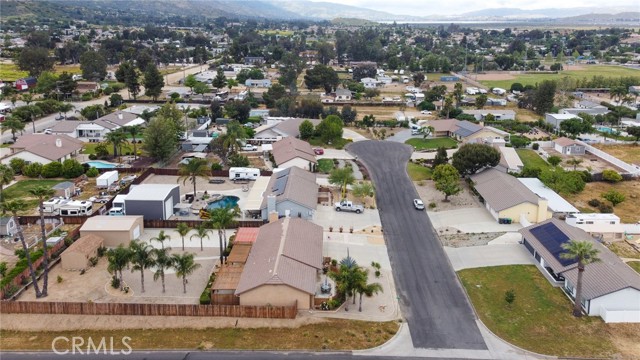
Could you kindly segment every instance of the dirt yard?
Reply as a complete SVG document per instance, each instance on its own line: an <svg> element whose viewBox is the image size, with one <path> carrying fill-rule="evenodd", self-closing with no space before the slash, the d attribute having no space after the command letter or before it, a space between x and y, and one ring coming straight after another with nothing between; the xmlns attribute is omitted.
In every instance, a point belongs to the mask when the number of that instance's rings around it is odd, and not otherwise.
<svg viewBox="0 0 640 360"><path fill-rule="evenodd" d="M579 209L583 210L588 210L592 212L599 212L594 208L589 206L588 201L592 199L597 199L608 204L608 201L602 199L601 195L611 189L615 189L626 196L626 200L618 205L614 208L614 213L620 217L623 223L635 223L640 221L640 216L638 204L640 200L640 181L636 180L634 181L624 181L614 184L603 182L595 182L587 183L585 189L580 193L566 196L566 199Z"/></svg>
<svg viewBox="0 0 640 360"><path fill-rule="evenodd" d="M624 145L607 145L597 143L599 144L593 144L593 146L608 153L609 154L623 161L634 164L640 164L640 146L636 144Z"/></svg>
<svg viewBox="0 0 640 360"><path fill-rule="evenodd" d="M453 228L447 227L438 229L438 234L443 246L460 247L481 246L486 245L491 241L505 234L505 232L477 233L468 234L462 233Z"/></svg>
<svg viewBox="0 0 640 360"><path fill-rule="evenodd" d="M481 206L476 197L473 196L467 184L463 181L461 181L461 186L462 190L459 194L449 197L449 201L445 202L443 193L435 189L434 181L429 180L414 182L415 187L428 210L434 212L452 210L462 208L481 207ZM435 208L429 209L431 203L435 204Z"/></svg>

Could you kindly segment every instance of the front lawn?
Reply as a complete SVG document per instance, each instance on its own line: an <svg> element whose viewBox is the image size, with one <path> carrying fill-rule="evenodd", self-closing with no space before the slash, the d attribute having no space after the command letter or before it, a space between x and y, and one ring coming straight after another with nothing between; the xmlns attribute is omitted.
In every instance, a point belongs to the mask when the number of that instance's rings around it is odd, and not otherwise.
<svg viewBox="0 0 640 360"><path fill-rule="evenodd" d="M336 140L331 142L330 144L324 143L320 138L314 137L312 138L307 140L312 147L319 147L328 148L343 149L347 144L351 142L351 140L349 140L342 138Z"/></svg>
<svg viewBox="0 0 640 360"><path fill-rule="evenodd" d="M627 262L627 266L628 265L632 268L637 272L640 273L640 261L629 261L631 262Z"/></svg>
<svg viewBox="0 0 640 360"><path fill-rule="evenodd" d="M407 172L412 181L417 181L430 180L432 177L432 170L430 167L426 167L415 163L409 162L407 166Z"/></svg>
<svg viewBox="0 0 640 360"><path fill-rule="evenodd" d="M321 159L319 160L318 161L318 166L317 168L319 172L326 174L330 173L331 171L334 167L334 163L332 159Z"/></svg>
<svg viewBox="0 0 640 360"><path fill-rule="evenodd" d="M22 199L32 197L32 196L29 192L29 190L38 186L42 186L51 187L63 181L58 179L59 180L21 180L14 184L9 187L5 187L3 192L3 196L8 200L21 198Z"/></svg>
<svg viewBox="0 0 640 360"><path fill-rule="evenodd" d="M549 164L537 154L534 150L526 149L515 149L518 155L522 161L525 166L531 168L533 167L542 169L549 168L551 164Z"/></svg>
<svg viewBox="0 0 640 360"><path fill-rule="evenodd" d="M102 144L105 146L109 153L109 155L113 155L113 145L109 144L99 143L87 143L83 145L82 153L87 155L96 154L96 147ZM125 155L128 152L133 152L133 145L129 143L122 144L122 151ZM138 151L140 151L142 144L137 144Z"/></svg>
<svg viewBox="0 0 640 360"><path fill-rule="evenodd" d="M622 358L632 358L637 350L637 335L640 331L640 324L605 324L600 317L588 317L576 318L572 316L572 304L560 288L553 288L534 265L516 265L479 268L462 270L458 274L480 318L489 329L503 339L522 348L539 353L558 356L583 357L610 357L617 353ZM504 299L507 290L514 290L516 300L509 307Z"/></svg>
<svg viewBox="0 0 640 360"><path fill-rule="evenodd" d="M430 139L416 138L411 138L404 143L413 146L417 150L432 149L436 149L440 147L444 147L448 149L457 147L457 142L450 138L445 137L443 138L434 138Z"/></svg>

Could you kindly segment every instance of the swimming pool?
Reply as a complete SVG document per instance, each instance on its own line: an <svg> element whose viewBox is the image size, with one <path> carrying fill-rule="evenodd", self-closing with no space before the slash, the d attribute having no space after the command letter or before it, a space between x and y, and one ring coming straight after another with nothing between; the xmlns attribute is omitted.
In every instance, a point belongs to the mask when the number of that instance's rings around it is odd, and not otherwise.
<svg viewBox="0 0 640 360"><path fill-rule="evenodd" d="M235 196L224 196L220 199L209 203L207 207L207 210L212 210L218 208L222 208L227 206L231 207L235 207L239 201L239 197Z"/></svg>
<svg viewBox="0 0 640 360"><path fill-rule="evenodd" d="M116 168L117 166L117 164L101 161L89 161L84 163L88 165L88 166L98 168L96 169L101 169Z"/></svg>
<svg viewBox="0 0 640 360"><path fill-rule="evenodd" d="M596 129L602 132L604 132L610 134L614 133L614 131L611 127L601 126L597 126Z"/></svg>

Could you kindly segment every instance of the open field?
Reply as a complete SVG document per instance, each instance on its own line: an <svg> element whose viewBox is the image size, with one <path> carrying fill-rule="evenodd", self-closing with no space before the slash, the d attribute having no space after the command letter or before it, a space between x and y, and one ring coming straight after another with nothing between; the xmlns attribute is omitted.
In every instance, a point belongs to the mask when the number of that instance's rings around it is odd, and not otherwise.
<svg viewBox="0 0 640 360"><path fill-rule="evenodd" d="M564 197L576 207L580 209L591 209L596 213L596 209L589 206L588 201L595 198L603 202L608 203L608 201L602 199L601 195L609 190L614 189L625 195L626 200L614 207L614 213L621 218L621 222L626 223L635 223L640 221L640 214L638 210L638 199L640 199L640 181L624 181L613 184L605 182L595 182L587 183L584 190L578 194L568 194Z"/></svg>
<svg viewBox="0 0 640 360"><path fill-rule="evenodd" d="M500 337L513 344L528 350L549 355L579 357L609 357L616 356L622 359L636 359L640 351L640 344L637 340L640 324L606 324L598 317L588 317L576 318L571 315L572 304L560 289L552 287L535 266L527 265L517 265L480 268L463 270L458 273L478 315L487 327ZM504 293L509 290L514 290L516 298L510 307L504 300Z"/></svg>
<svg viewBox="0 0 640 360"><path fill-rule="evenodd" d="M151 349L191 349L196 350L223 349L270 350L289 350L302 349L311 351L364 349L378 346L389 340L398 331L398 322L373 322L342 320L328 320L318 323L304 325L294 330L287 328L242 328L166 329L105 330L82 330L82 337L96 339L104 337L118 339L127 336L131 338L130 345L134 350ZM77 331L24 332L0 331L0 350L51 350L51 342L58 336L77 336ZM114 341L114 347L118 349L125 347L118 341Z"/></svg>
<svg viewBox="0 0 640 360"><path fill-rule="evenodd" d="M74 64L72 65L55 65L54 69L55 73L60 74L64 72L66 72L72 74L81 74L82 72L79 64Z"/></svg>
<svg viewBox="0 0 640 360"><path fill-rule="evenodd" d="M550 167L550 165L543 159L533 150L527 149L515 149L518 155L523 162L524 166L541 168L542 169Z"/></svg>
<svg viewBox="0 0 640 360"><path fill-rule="evenodd" d="M457 147L457 142L450 138L446 137L444 138L436 138L430 139L416 138L412 138L406 141L405 140L405 144L412 146L417 150L432 149L436 149L440 147L444 147L448 149Z"/></svg>
<svg viewBox="0 0 640 360"><path fill-rule="evenodd" d="M23 71L18 69L17 65L13 64L3 63L0 66L0 79L4 81L14 81L23 77L28 76L28 71Z"/></svg>
<svg viewBox="0 0 640 360"><path fill-rule="evenodd" d="M599 144L592 144L592 146L604 151L613 156L628 163L640 164L640 146L631 144L632 145L606 145L597 143Z"/></svg>
<svg viewBox="0 0 640 360"><path fill-rule="evenodd" d="M557 74L512 74L508 72L501 73L479 74L477 78L479 82L489 87L497 87L509 89L512 83L518 82L524 85L534 85L545 80L559 80L566 76L573 79L592 78L593 76L614 77L622 77L633 76L640 77L640 70L636 70L624 67L603 65L588 65L575 70L569 70L561 71Z"/></svg>

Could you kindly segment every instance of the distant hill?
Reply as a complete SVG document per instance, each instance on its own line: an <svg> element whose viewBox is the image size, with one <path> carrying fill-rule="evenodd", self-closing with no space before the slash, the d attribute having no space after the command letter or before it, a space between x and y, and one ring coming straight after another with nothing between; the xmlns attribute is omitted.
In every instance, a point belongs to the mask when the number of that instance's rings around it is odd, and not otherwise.
<svg viewBox="0 0 640 360"><path fill-rule="evenodd" d="M343 18L364 19L374 21L388 20L386 21L401 20L409 21L416 20L426 20L421 17L392 14L387 12L378 11L364 8L327 2L314 2L301 0L291 1L269 0L267 2L273 5L307 18L330 20L337 18Z"/></svg>
<svg viewBox="0 0 640 360"><path fill-rule="evenodd" d="M575 22L607 22L611 23L620 22L631 22L640 23L640 12L623 12L625 13L609 14L597 14L595 13L563 18L564 21Z"/></svg>
<svg viewBox="0 0 640 360"><path fill-rule="evenodd" d="M632 8L611 6L606 8L594 7L557 8L551 8L531 10L526 10L515 8L492 8L475 11L462 14L459 18L470 18L474 19L481 18L501 18L505 19L514 18L562 18L573 17L590 14L614 14L637 11L637 9Z"/></svg>

